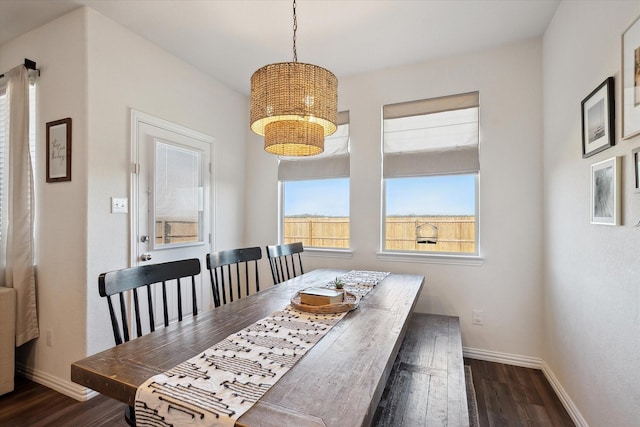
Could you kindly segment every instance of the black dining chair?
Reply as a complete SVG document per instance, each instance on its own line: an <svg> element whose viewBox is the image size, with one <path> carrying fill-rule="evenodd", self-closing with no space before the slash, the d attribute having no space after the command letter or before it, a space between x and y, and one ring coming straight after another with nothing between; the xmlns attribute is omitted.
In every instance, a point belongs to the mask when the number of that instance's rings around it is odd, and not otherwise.
<svg viewBox="0 0 640 427"><path fill-rule="evenodd" d="M304 273L300 254L304 251L303 246L301 242L286 244L266 246L267 255L269 260L274 285L281 283ZM296 263L298 267L296 269Z"/></svg>
<svg viewBox="0 0 640 427"><path fill-rule="evenodd" d="M137 337L143 336L143 332L153 332L156 327L154 304L154 293L161 290L164 326L168 326L170 313L168 302L168 287L175 285L175 290L178 320L183 320L182 294L181 279L190 279L192 296L190 305L192 316L198 315L196 285L195 277L201 273L200 259L195 258L184 260L132 267L100 274L99 279L99 293L101 297L106 297L116 346L130 340L129 323L135 317L135 329ZM134 408L130 406L125 409L125 420L130 425L135 427L135 415ZM142 308L138 288L146 288L146 301L147 309ZM125 294L131 290L133 298L132 314ZM120 311L119 319L114 307L113 296L119 301ZM140 289L141 294L145 293ZM131 327L133 333L133 323Z"/></svg>
<svg viewBox="0 0 640 427"><path fill-rule="evenodd" d="M260 247L250 247L237 249L225 250L207 254L206 259L206 264L210 274L211 284L215 307L234 301L234 287L235 289L235 298L239 299L243 296L242 289L243 282L245 286L244 296L251 294L251 276L254 276L255 292L260 291L258 264L257 261L262 258L262 252ZM250 274L252 270L254 274Z"/></svg>

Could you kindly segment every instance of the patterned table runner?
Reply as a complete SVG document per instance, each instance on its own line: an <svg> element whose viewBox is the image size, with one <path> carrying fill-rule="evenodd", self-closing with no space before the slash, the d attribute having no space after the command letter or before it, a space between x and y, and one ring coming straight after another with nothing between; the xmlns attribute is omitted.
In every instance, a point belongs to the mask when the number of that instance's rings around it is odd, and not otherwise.
<svg viewBox="0 0 640 427"><path fill-rule="evenodd" d="M230 426L256 402L310 349L347 313L331 314L317 314L298 311L289 305L283 309L226 338L198 355L161 374L152 377L139 387L136 396L135 411L137 425L158 427L176 425ZM360 299L389 274L385 272L365 271L352 271L338 278L345 283L345 289Z"/></svg>

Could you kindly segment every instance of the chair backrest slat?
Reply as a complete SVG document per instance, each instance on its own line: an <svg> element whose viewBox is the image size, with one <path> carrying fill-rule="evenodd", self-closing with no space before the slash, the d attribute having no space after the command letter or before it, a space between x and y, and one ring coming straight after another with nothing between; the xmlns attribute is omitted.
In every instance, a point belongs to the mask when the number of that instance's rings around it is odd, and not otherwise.
<svg viewBox="0 0 640 427"><path fill-rule="evenodd" d="M122 343L122 338L119 331L117 318L115 312L111 298L107 298L108 303L109 313L115 340L116 340L116 344Z"/></svg>
<svg viewBox="0 0 640 427"><path fill-rule="evenodd" d="M155 331L155 317L153 309L152 293L150 284L146 284L147 296L148 311L149 317L149 322L151 326L151 331Z"/></svg>
<svg viewBox="0 0 640 427"><path fill-rule="evenodd" d="M192 287L191 285L192 291L192 300L193 314L195 317L198 313L197 301L196 286L195 276L192 276L191 281Z"/></svg>
<svg viewBox="0 0 640 427"><path fill-rule="evenodd" d="M262 251L260 247L245 248L226 250L216 252L208 254L206 259L211 281L214 303L216 307L242 297L242 279L244 278L246 291L244 296L249 295L250 291L249 269L252 262L255 270L255 283L256 291L260 290L259 282L258 265L257 261L262 258ZM245 274L240 274L242 270Z"/></svg>
<svg viewBox="0 0 640 427"><path fill-rule="evenodd" d="M304 273L302 265L302 260L300 255L304 250L301 242L296 242L287 244L266 246L266 249L274 284L278 284L282 282L298 276ZM295 268L297 263L298 269Z"/></svg>
<svg viewBox="0 0 640 427"><path fill-rule="evenodd" d="M169 322L169 320L168 313L169 313L167 297L166 287L166 283L164 280L162 283L162 297L163 301L164 327L168 326Z"/></svg>
<svg viewBox="0 0 640 427"><path fill-rule="evenodd" d="M242 297L241 296L241 283L240 268L240 264L242 263L236 263L235 265L236 281L236 285L238 298ZM246 262L242 264L244 264L244 268L246 269L247 268L247 264Z"/></svg>
<svg viewBox="0 0 640 427"><path fill-rule="evenodd" d="M156 286L161 283L162 290L164 326L169 326L169 310L167 296L167 287L176 283L178 318L180 322L183 318L183 312L180 279L191 276L192 282L192 288L191 310L194 316L198 314L195 276L199 275L201 271L200 261L196 258L184 260L126 268L101 274L99 278L99 295L107 298L114 337L117 345L129 340L129 317L124 295L127 291L132 291L133 297L133 306L136 333L139 338L143 333L143 325L139 297L137 289L143 287L147 287L147 304L148 312L144 319L149 321L149 331L155 331L154 306L152 295L152 285ZM113 307L111 297L117 295L120 303L120 323Z"/></svg>
<svg viewBox="0 0 640 427"><path fill-rule="evenodd" d="M138 298L137 289L134 288L132 291L133 292L134 302L134 310L136 326L137 337L143 336L142 335L142 326L140 314L140 307Z"/></svg>

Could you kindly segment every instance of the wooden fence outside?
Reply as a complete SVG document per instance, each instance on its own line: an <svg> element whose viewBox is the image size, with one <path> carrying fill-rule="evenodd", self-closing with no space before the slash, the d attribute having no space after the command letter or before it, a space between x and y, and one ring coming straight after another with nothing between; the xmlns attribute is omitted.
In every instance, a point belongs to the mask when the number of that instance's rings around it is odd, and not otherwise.
<svg viewBox="0 0 640 427"><path fill-rule="evenodd" d="M350 226L349 217L285 217L284 222L284 243L298 242L302 242L304 247L345 248L349 248Z"/></svg>
<svg viewBox="0 0 640 427"><path fill-rule="evenodd" d="M388 217L385 229L385 249L395 251L416 251L470 253L474 253L476 248L475 216L405 216L403 217ZM349 248L350 230L349 217L284 217L284 243L302 242L305 247L336 248ZM170 220L164 220L156 222L156 243L163 244L192 242L198 239L197 222ZM436 226L438 231L436 244L419 243L416 237L416 228L423 224L430 224Z"/></svg>
<svg viewBox="0 0 640 427"><path fill-rule="evenodd" d="M157 219L155 224L156 230L155 238L156 244L165 244L186 243L197 242L199 238L198 233L198 222L190 221L166 219Z"/></svg>
<svg viewBox="0 0 640 427"><path fill-rule="evenodd" d="M474 253L476 245L475 216L406 216L404 217L388 217L385 229L385 249L395 251L416 251ZM349 248L350 226L348 217L285 217L284 224L284 243L297 242L302 242L305 247L343 248ZM437 227L438 231L437 244L418 243L416 236L416 227L422 224L431 224Z"/></svg>

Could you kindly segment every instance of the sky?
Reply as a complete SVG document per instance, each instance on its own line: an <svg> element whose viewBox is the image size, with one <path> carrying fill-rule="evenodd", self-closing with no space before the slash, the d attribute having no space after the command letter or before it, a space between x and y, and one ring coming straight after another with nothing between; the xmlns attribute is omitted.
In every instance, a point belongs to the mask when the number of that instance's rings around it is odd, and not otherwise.
<svg viewBox="0 0 640 427"><path fill-rule="evenodd" d="M284 187L284 206L285 216L305 215L340 216L349 216L349 178L302 181L293 181L285 182Z"/></svg>
<svg viewBox="0 0 640 427"><path fill-rule="evenodd" d="M452 175L446 176L421 177L415 178L395 178L386 180L386 215L401 215L405 216L420 215L475 215L475 175ZM349 216L349 179L340 179L305 181L295 181L285 182L284 191L285 216L304 215Z"/></svg>

